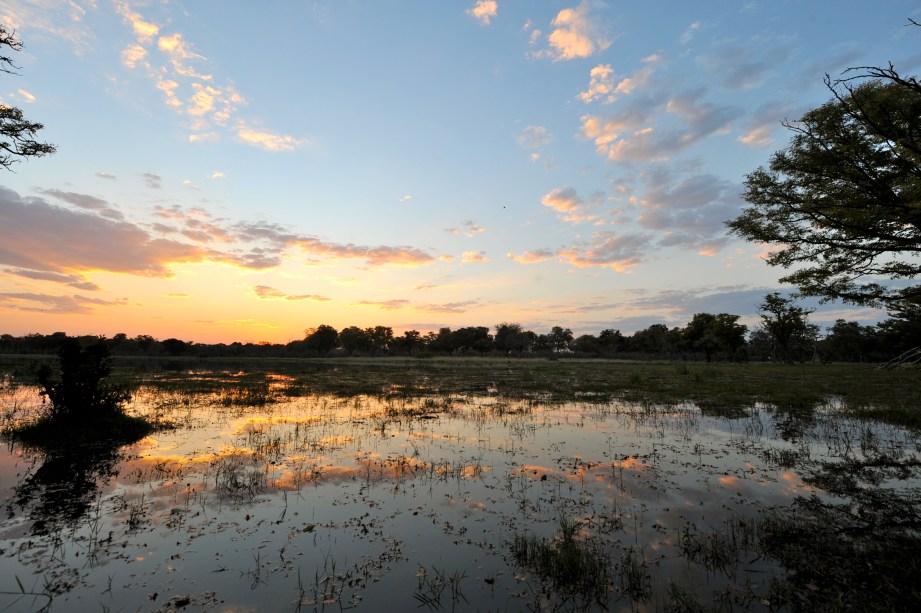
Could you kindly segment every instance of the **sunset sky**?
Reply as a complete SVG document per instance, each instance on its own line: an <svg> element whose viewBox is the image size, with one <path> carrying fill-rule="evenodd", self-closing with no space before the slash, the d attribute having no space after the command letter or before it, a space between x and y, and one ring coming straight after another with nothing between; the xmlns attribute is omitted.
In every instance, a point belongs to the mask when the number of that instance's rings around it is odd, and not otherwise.
<svg viewBox="0 0 921 613"><path fill-rule="evenodd" d="M894 64L903 73L918 74L921 63L921 30L905 25L921 16L917 1L755 1L315 0L247 2L224 0L2 0L0 22L22 39L24 51L14 55L20 75L0 75L0 101L45 124L41 138L58 146L57 154L0 170L0 333L143 334L201 342L294 341L312 326L389 325L397 332L515 321L539 333L560 324L578 335L613 328L629 333L657 322L682 327L696 312L738 313L751 326L766 292L791 291L775 281L783 273L763 263L764 247L729 237L723 222L741 212L744 177L787 143L790 134L780 125L829 99L821 78L853 66ZM821 324L842 317L870 324L886 314L826 303L811 318Z"/></svg>

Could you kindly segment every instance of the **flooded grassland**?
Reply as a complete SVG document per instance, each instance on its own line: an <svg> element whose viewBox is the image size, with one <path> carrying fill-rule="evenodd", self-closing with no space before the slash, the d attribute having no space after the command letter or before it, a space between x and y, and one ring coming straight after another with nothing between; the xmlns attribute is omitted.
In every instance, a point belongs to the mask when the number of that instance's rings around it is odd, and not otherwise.
<svg viewBox="0 0 921 613"><path fill-rule="evenodd" d="M915 610L921 599L919 371L878 371L865 366L690 365L528 360L340 360L267 364L206 362L171 363L172 370L123 370L118 375L135 387L128 410L170 425L135 444L36 450L7 442L0 458L0 610L216 611L411 610ZM42 410L36 388L11 373L0 378L0 416L6 429Z"/></svg>

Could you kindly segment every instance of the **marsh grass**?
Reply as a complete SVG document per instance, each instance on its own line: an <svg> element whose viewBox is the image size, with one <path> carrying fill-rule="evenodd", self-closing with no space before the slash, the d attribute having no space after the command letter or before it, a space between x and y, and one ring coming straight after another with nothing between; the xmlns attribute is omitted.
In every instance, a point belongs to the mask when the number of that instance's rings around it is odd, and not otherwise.
<svg viewBox="0 0 921 613"><path fill-rule="evenodd" d="M587 603L596 603L603 606L607 602L609 589L611 583L609 558L602 549L591 541L577 538L578 524L569 518L564 517L559 520L559 530L553 539L542 538L532 534L515 534L511 547L512 555L518 564L530 569L557 592L567 597L576 597Z"/></svg>
<svg viewBox="0 0 921 613"><path fill-rule="evenodd" d="M601 402L613 400L670 404L693 402L714 415L735 418L743 416L746 408L757 404L781 412L809 411L837 397L842 414L921 429L921 380L916 369L877 370L862 364L794 365L770 364L715 364L584 360L498 359L430 359L388 358L384 359L297 360L279 361L270 364L295 379L288 384L267 390L264 375L255 374L269 367L258 360L234 362L248 374L236 378L221 360L200 360L196 366L204 371L196 378L169 372L153 372L143 377L145 383L167 389L217 393L230 404L270 402L272 395L332 394L343 397L431 398L440 401L453 396L488 395L486 390L495 387L499 401L537 399L543 402L567 402L590 396ZM137 374L124 369L116 374L137 381Z"/></svg>
<svg viewBox="0 0 921 613"><path fill-rule="evenodd" d="M486 514L507 503L514 519L492 537L509 541L509 562L525 569L544 604L599 609L621 594L637 610L739 610L756 598L770 608L785 610L891 610L921 608L921 495L913 487L921 475L916 433L892 426L920 427L921 381L917 371L880 371L857 365L783 365L613 362L566 360L430 360L409 359L290 361L270 374L259 361L228 366L198 360L195 373L161 370L116 373L142 397L128 408L135 413L189 416L184 428L211 421L230 426L233 450L201 468L203 485L191 500L259 506L285 487L311 501L327 480L361 488L361 501L382 481L399 491L448 493L459 498L483 486L497 495ZM725 450L741 451L772 480L782 468L819 491L823 499L801 499L788 508L747 508L747 517L733 517L712 531L690 524L682 530L668 529L666 551L691 570L692 581L680 584L663 575L666 565L647 544L624 547L624 540L645 530L629 497L635 490L667 473L657 465L684 448L686 466L714 465ZM490 440L511 457L530 451L528 446L558 425L588 428L595 421L613 432L648 431L653 451L610 447L606 454L573 461L566 446L554 447L549 479L505 469L484 446L463 447L458 432L472 425L470 440ZM347 564L325 565L306 586L298 579L298 607L348 607L352 581L366 581L370 572ZM414 594L409 584L405 596L433 609L484 603L460 574L420 565L427 573ZM131 532L158 523L152 492L117 510ZM580 499L566 510L588 520L561 519L553 536L543 538L525 530L553 514L565 496ZM589 508L592 478L611 486L610 513L596 514ZM167 479L187 483L180 472L169 473L165 465L146 468L136 483ZM23 424L24 403L10 390L6 426ZM268 577L269 558L256 555L249 577L254 583ZM170 515L170 528L179 530L190 514L181 509ZM343 478L325 458L348 454ZM724 445L706 437L713 427L731 433ZM664 497L675 482L656 482ZM93 550L110 546L95 533ZM190 500L179 484L175 500ZM298 513L293 493L291 518ZM5 391L17 384L8 376Z"/></svg>

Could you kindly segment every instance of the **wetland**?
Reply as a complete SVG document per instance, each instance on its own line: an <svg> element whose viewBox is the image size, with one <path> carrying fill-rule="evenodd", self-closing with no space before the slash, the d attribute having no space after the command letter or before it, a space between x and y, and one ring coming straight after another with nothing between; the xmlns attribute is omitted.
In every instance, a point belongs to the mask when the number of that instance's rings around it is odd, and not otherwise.
<svg viewBox="0 0 921 613"><path fill-rule="evenodd" d="M584 610L636 611L915 610L921 600L920 380L916 369L877 370L865 365L724 364L523 359L136 360L119 362L113 377L132 391L125 411L158 424L160 429L130 444L103 441L71 447L30 446L5 435L0 464L0 610L208 611L435 610L519 611ZM25 360L9 360L0 365L0 412L4 433L35 419L43 407Z"/></svg>

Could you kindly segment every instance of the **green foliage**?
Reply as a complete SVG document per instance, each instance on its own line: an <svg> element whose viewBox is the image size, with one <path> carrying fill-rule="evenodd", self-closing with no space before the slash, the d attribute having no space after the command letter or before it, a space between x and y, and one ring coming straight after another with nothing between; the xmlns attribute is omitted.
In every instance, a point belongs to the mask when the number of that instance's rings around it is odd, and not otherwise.
<svg viewBox="0 0 921 613"><path fill-rule="evenodd" d="M747 176L744 198L752 206L727 224L732 232L748 240L779 246L767 259L769 265L795 269L779 280L798 286L804 295L871 305L921 300L921 286L898 290L881 285L875 279L911 279L921 273L921 261L914 257L921 253L921 163L921 87L914 78L903 78L892 68L864 68L864 74L826 83L834 99L804 115L799 121L783 124L794 134L788 147L774 154L768 169L760 168Z"/></svg>
<svg viewBox="0 0 921 613"><path fill-rule="evenodd" d="M36 133L44 127L41 123L33 122L27 120L20 109L0 103L0 166L9 169L19 158L38 157L54 153L56 148L52 145L34 140ZM15 37L15 33L0 25L0 49L5 47L14 51L22 50L22 42ZM15 66L9 56L0 55L0 72L14 74Z"/></svg>

